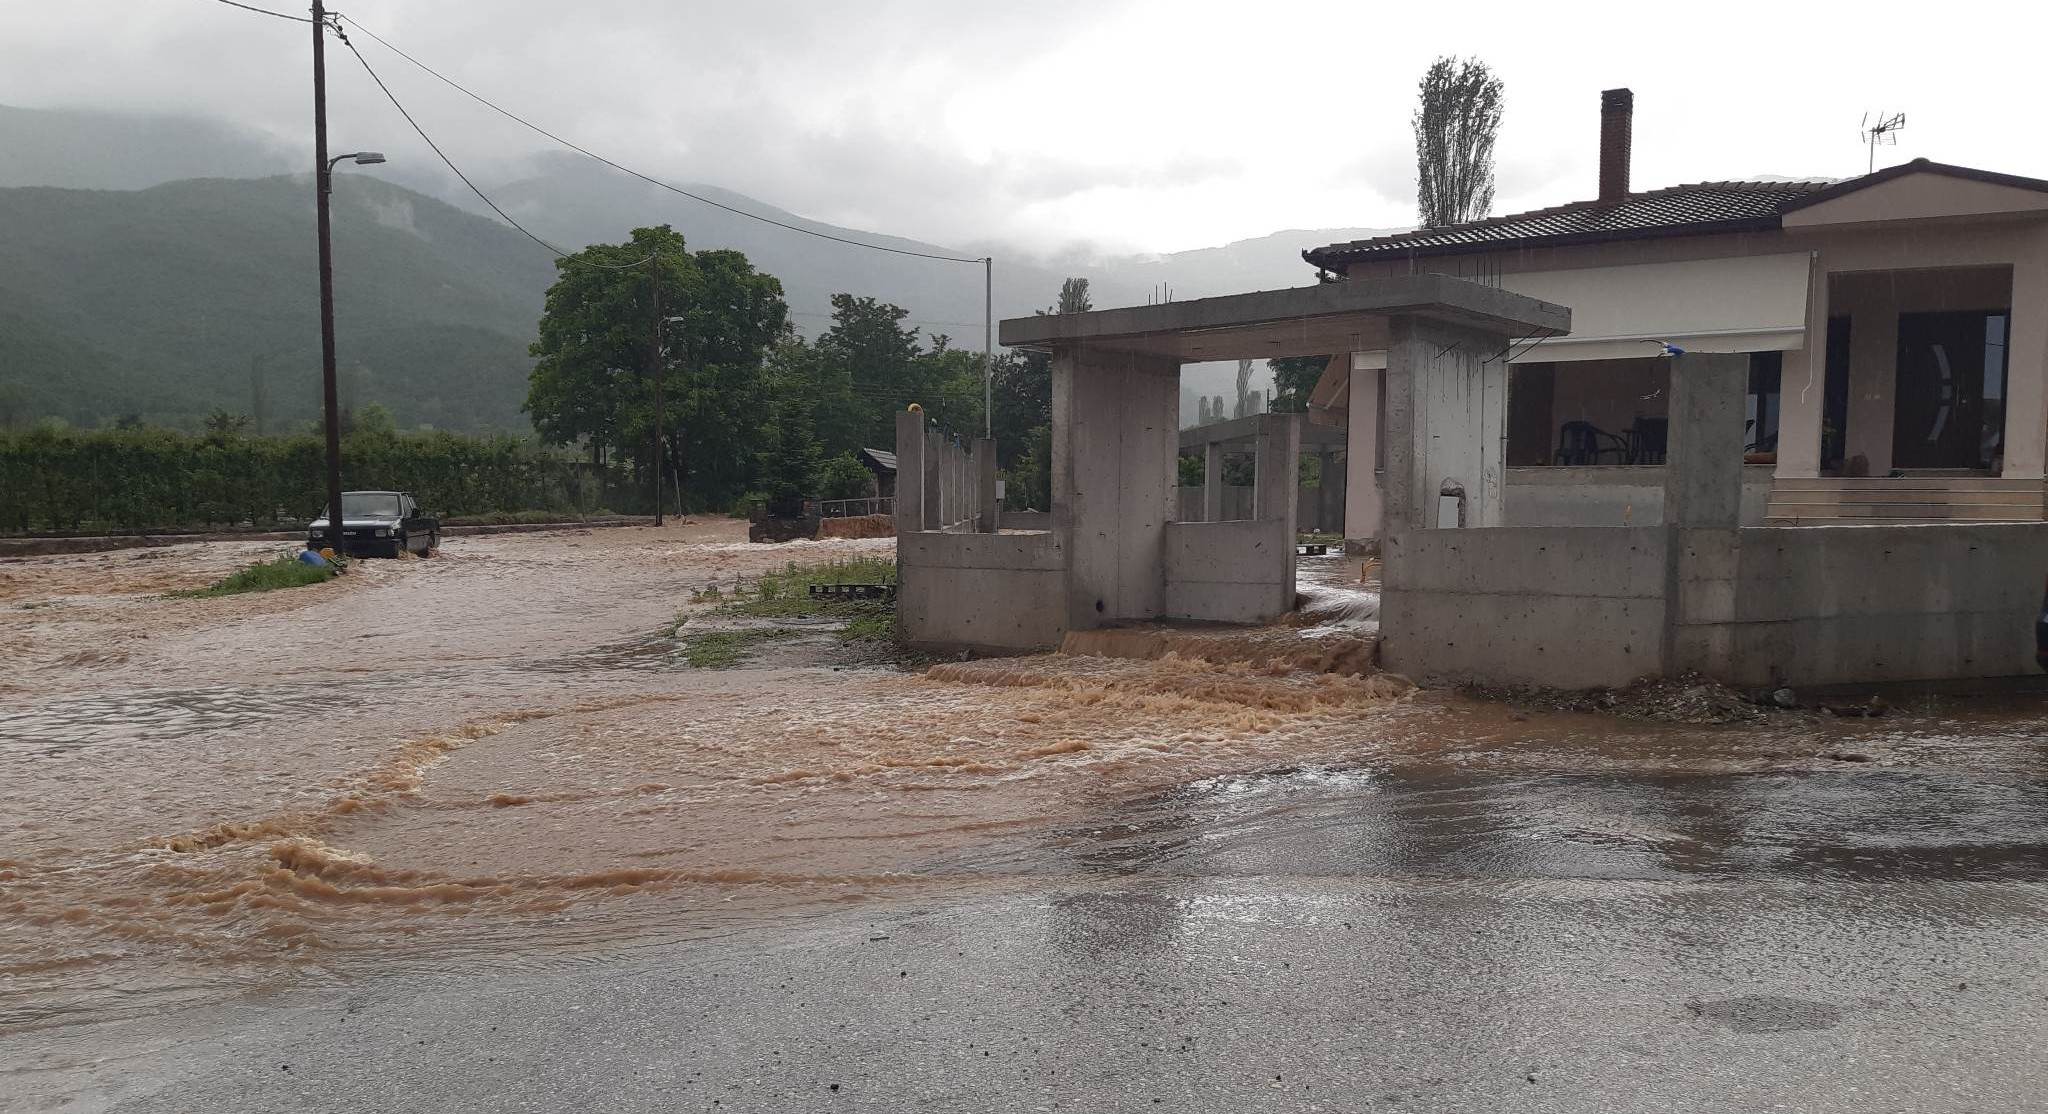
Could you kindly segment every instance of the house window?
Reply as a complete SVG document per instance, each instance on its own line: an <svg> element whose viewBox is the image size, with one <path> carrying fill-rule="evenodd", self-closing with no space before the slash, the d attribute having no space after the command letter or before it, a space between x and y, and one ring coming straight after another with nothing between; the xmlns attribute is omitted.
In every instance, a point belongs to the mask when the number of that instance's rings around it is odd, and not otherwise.
<svg viewBox="0 0 2048 1114"><path fill-rule="evenodd" d="M1781 406L1782 352L1772 351L1751 354L1745 415L1745 453L1774 453L1777 447Z"/></svg>

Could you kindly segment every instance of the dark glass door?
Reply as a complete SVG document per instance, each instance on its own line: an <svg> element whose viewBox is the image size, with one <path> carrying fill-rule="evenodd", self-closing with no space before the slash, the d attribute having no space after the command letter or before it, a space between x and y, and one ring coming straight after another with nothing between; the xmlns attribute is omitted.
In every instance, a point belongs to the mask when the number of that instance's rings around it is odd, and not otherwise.
<svg viewBox="0 0 2048 1114"><path fill-rule="evenodd" d="M1893 459L1893 467L1923 469L1990 468L2002 453L2007 310L1983 311L1900 313L1899 320Z"/></svg>

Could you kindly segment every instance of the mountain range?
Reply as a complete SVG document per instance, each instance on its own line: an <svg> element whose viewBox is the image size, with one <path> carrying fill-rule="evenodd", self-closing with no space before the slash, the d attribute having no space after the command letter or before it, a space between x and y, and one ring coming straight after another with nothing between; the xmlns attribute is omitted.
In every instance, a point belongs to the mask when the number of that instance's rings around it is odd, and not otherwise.
<svg viewBox="0 0 2048 1114"><path fill-rule="evenodd" d="M281 173L300 160L275 142L215 121L0 107L0 265L0 415L52 416L87 425L126 415L187 426L215 407L256 415L270 429L317 415L318 334L310 173ZM403 426L522 430L528 343L554 270L549 252L496 219L458 182L409 169L400 183L352 166L336 174L333 198L339 367L346 400L383 403ZM479 185L523 226L563 249L623 240L633 227L669 223L696 248L735 248L781 280L799 330L814 335L829 326L829 296L848 291L899 304L925 333L950 335L956 347L980 347L983 294L981 267L880 252L792 232L666 191L574 155L531 159L520 174ZM1385 232L1354 228L1285 232L1215 248L1169 254L1040 261L997 250L950 247L822 224L712 185L678 183L721 204L831 236L935 255L992 255L995 314L1014 317L1050 305L1067 275L1089 277L1096 306L1142 303L1169 286L1177 299L1307 283L1314 275L1298 258L1301 248ZM1189 394L1230 394L1235 368L1194 366L1183 379Z"/></svg>

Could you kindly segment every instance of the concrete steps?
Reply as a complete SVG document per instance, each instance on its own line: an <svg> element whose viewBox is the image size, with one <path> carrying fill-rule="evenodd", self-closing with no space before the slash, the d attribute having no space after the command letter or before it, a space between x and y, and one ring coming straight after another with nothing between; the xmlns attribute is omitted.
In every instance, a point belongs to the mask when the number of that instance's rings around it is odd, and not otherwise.
<svg viewBox="0 0 2048 1114"><path fill-rule="evenodd" d="M1972 474L1946 476L1779 478L1774 480L1765 517L1768 525L1827 523L2001 522L2048 520L2048 487L2039 480L2012 479Z"/></svg>

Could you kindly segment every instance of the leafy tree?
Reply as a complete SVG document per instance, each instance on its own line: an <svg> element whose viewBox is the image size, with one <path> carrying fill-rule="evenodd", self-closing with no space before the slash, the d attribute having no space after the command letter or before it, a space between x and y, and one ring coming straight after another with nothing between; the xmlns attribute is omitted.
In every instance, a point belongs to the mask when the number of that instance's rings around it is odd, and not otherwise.
<svg viewBox="0 0 2048 1114"><path fill-rule="evenodd" d="M1423 227L1436 227L1479 219L1489 214L1494 198L1494 149L1502 113L1503 84L1482 61L1444 56L1434 62L1419 83L1417 110L1412 119L1418 170L1418 216Z"/></svg>
<svg viewBox="0 0 2048 1114"><path fill-rule="evenodd" d="M353 432L372 435L388 435L396 432L396 422L389 409L379 402L370 402L353 411Z"/></svg>
<svg viewBox="0 0 2048 1114"><path fill-rule="evenodd" d="M920 349L918 330L903 324L907 310L875 299L843 293L832 295L833 325L818 340L816 389L819 402L819 436L827 452L834 455L864 447L894 446L894 413L914 401L932 409L932 400L917 397L923 376L918 364Z"/></svg>
<svg viewBox="0 0 2048 1114"><path fill-rule="evenodd" d="M217 407L207 417L204 422L205 433L208 438L218 441L223 441L239 436L247 429L250 419L245 415L231 413Z"/></svg>
<svg viewBox="0 0 2048 1114"><path fill-rule="evenodd" d="M851 453L843 453L825 462L818 472L818 492L821 499L832 500L866 498L873 492L873 473Z"/></svg>
<svg viewBox="0 0 2048 1114"><path fill-rule="evenodd" d="M1268 361L1276 380L1270 410L1277 413L1305 412L1310 394L1330 362L1329 356L1275 358Z"/></svg>
<svg viewBox="0 0 2048 1114"><path fill-rule="evenodd" d="M1093 309L1089 291L1089 280L1084 277L1068 277L1063 281L1057 302L1052 311L1059 314L1085 312Z"/></svg>
<svg viewBox="0 0 2048 1114"><path fill-rule="evenodd" d="M1026 509L1047 510L1051 508L1051 466L1052 446L1051 427L1047 425L1034 428L1025 438L1027 448L1008 472L1005 505L1011 509Z"/></svg>
<svg viewBox="0 0 2048 1114"><path fill-rule="evenodd" d="M548 293L525 407L544 441L583 445L595 466L620 458L645 479L651 479L654 373L658 362L664 377L664 458L698 504L722 505L752 482L760 465L759 449L768 423L765 364L770 348L787 333L787 311L778 279L754 270L743 254L731 250L688 252L682 235L665 226L636 229L626 244L592 246L557 263L558 277ZM659 353L655 351L654 324L657 271L664 339Z"/></svg>

